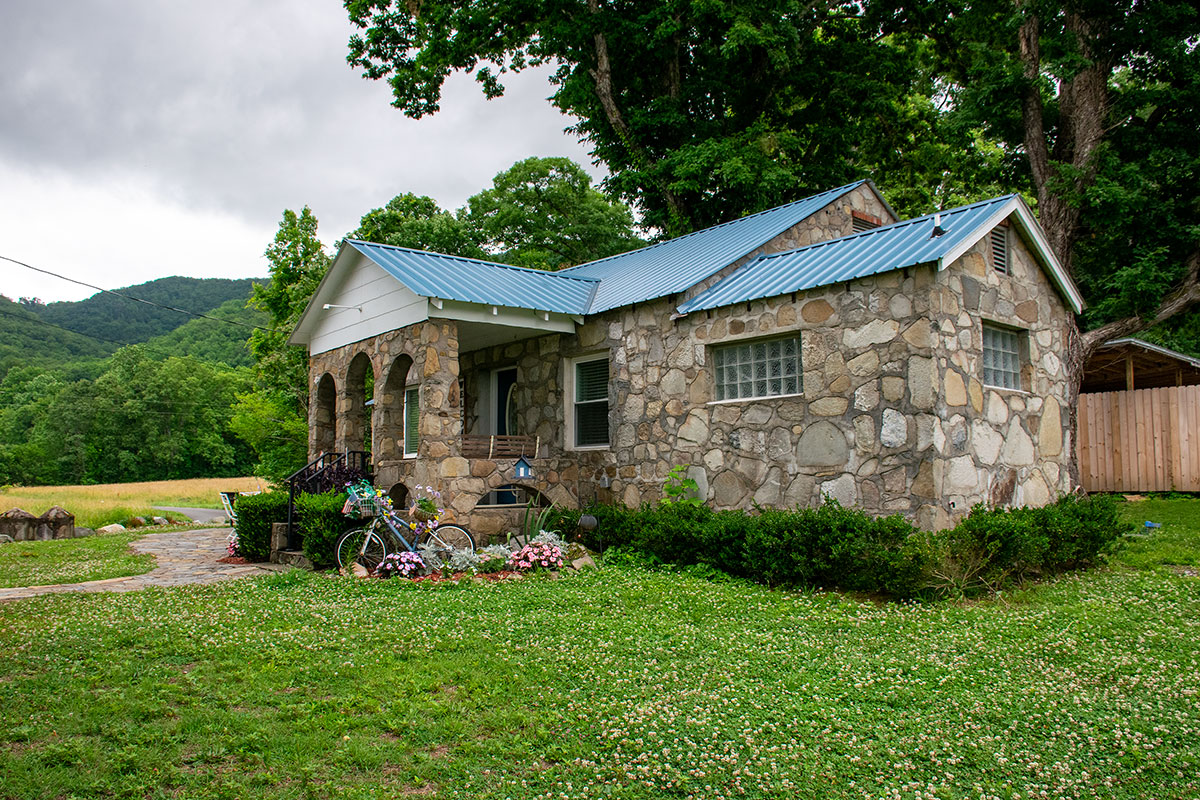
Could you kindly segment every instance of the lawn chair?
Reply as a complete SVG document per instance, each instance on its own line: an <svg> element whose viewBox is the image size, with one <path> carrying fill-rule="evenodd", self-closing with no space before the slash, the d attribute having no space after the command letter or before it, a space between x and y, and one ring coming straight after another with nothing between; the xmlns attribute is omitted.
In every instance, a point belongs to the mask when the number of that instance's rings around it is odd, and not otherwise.
<svg viewBox="0 0 1200 800"><path fill-rule="evenodd" d="M260 492L221 491L219 494L223 508L233 527L236 527L237 521L235 507L236 501L239 496L252 495L260 494Z"/></svg>

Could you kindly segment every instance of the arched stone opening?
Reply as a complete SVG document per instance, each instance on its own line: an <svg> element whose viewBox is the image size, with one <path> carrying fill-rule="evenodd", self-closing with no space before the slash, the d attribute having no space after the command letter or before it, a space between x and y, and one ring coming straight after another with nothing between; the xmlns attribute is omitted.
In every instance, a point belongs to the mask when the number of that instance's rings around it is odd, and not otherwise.
<svg viewBox="0 0 1200 800"><path fill-rule="evenodd" d="M511 483L497 487L483 495L476 504L476 508L490 508L501 507L526 506L532 501L534 508L544 508L549 506L553 503L548 497L535 487L523 484Z"/></svg>
<svg viewBox="0 0 1200 800"><path fill-rule="evenodd" d="M397 483L389 489L387 493L395 510L402 512L408 507L410 493L408 487L403 483Z"/></svg>
<svg viewBox="0 0 1200 800"><path fill-rule="evenodd" d="M331 374L325 373L318 380L315 396L310 453L313 458L336 449L336 382Z"/></svg>
<svg viewBox="0 0 1200 800"><path fill-rule="evenodd" d="M343 440L347 451L363 450L370 453L372 444L372 412L375 378L374 369L370 359L365 353L359 353L351 361L348 368L343 396L344 402L340 421L343 426Z"/></svg>
<svg viewBox="0 0 1200 800"><path fill-rule="evenodd" d="M408 355L400 355L393 362L387 373L381 390L376 395L376 412L375 447L373 451L377 460L396 460L416 453L419 394L417 387L408 385L409 374L413 361Z"/></svg>

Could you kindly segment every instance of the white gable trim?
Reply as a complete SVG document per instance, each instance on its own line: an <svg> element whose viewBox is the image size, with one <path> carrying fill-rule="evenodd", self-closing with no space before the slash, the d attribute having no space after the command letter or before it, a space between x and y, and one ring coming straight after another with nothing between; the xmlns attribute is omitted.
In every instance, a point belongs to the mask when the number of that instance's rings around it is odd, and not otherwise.
<svg viewBox="0 0 1200 800"><path fill-rule="evenodd" d="M945 254L938 262L939 272L955 262L1005 219L1012 218L1017 224L1034 254L1076 314L1082 313L1084 302L1078 289L1052 251L1041 227L1029 208L1020 197L1014 196L998 207L996 211L967 238Z"/></svg>

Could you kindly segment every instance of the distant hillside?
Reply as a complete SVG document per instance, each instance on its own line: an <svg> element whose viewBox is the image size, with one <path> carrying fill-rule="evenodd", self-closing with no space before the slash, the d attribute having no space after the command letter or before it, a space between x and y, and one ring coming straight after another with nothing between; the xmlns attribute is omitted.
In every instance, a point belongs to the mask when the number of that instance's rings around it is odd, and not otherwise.
<svg viewBox="0 0 1200 800"><path fill-rule="evenodd" d="M244 297L228 301L213 310L206 312L208 316L241 324L234 325L201 318L194 318L169 333L151 339L146 344L156 352L166 352L175 355L186 355L212 363L222 363L232 366L252 366L254 362L247 345L252 325L266 326L269 322L268 314L247 308Z"/></svg>
<svg viewBox="0 0 1200 800"><path fill-rule="evenodd" d="M87 299L75 302L60 302L28 307L44 321L65 327L84 335L128 343L139 343L170 332L193 319L188 315L106 293L99 293ZM231 300L249 298L253 279L205 279L169 277L117 290L120 294L182 309L194 313L206 313Z"/></svg>
<svg viewBox="0 0 1200 800"><path fill-rule="evenodd" d="M48 323L27 307L0 296L0 377L12 366L18 364L45 366L91 359L103 358L111 353L115 348L104 343L60 328Z"/></svg>

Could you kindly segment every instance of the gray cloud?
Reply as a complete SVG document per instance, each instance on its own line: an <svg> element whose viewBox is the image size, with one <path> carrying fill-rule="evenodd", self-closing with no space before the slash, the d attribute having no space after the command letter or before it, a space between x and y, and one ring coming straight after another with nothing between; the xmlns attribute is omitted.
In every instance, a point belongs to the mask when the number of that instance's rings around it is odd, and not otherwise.
<svg viewBox="0 0 1200 800"><path fill-rule="evenodd" d="M551 90L543 75L521 75L503 100L485 102L469 79L452 79L440 115L416 123L391 107L387 85L363 80L344 61L351 26L334 0L208 0L202 4L138 0L110 3L69 0L51 4L8 3L0 13L0 102L6 120L0 127L0 163L27 171L59 172L96 184L125 179L143 181L169 202L204 211L220 210L259 226L277 220L283 207L313 206L326 232L334 236L355 225L358 216L404 190L427 194L454 208L516 160L531 155L567 155L587 164L586 151L561 131L569 122L544 100Z"/></svg>

